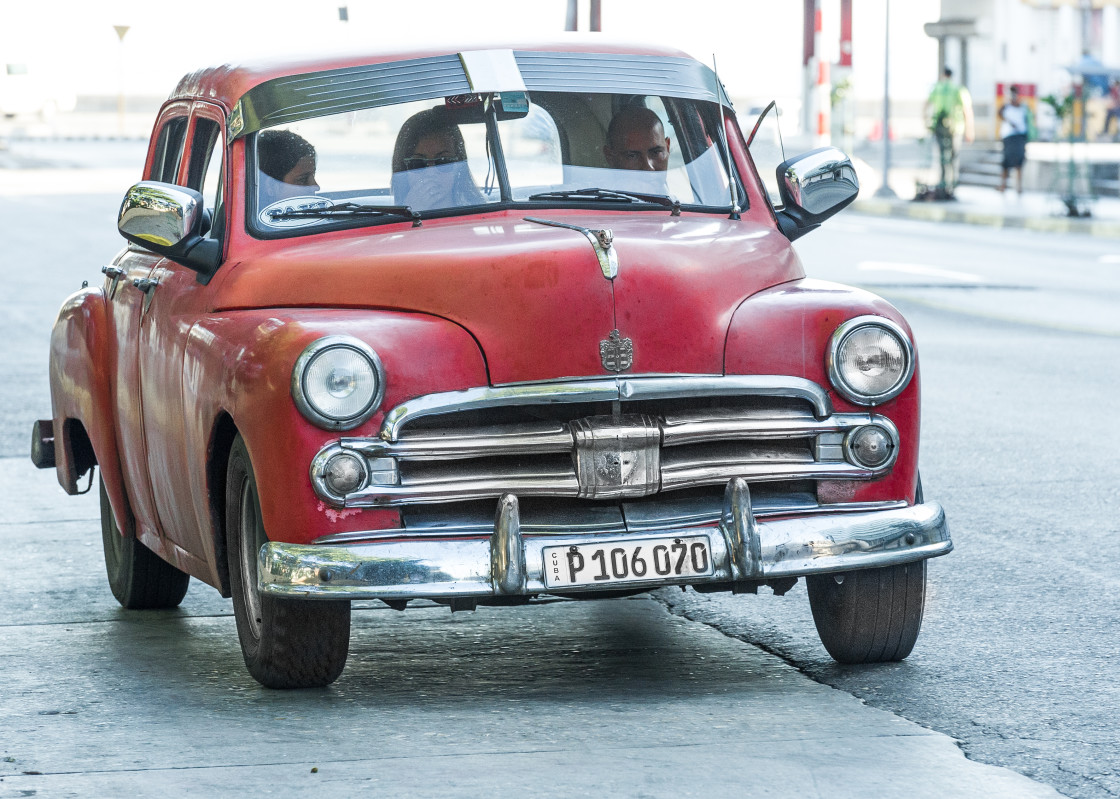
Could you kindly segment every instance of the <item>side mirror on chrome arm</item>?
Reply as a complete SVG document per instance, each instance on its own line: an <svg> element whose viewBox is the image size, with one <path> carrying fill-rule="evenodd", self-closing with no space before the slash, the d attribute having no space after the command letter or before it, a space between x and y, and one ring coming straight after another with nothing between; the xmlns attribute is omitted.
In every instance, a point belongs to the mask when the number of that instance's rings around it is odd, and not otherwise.
<svg viewBox="0 0 1120 799"><path fill-rule="evenodd" d="M218 240L205 237L210 221L204 206L203 196L199 192L185 187L154 181L142 181L129 189L122 203L118 216L118 230L127 240L189 268L198 273L198 282L206 284L221 262L221 245Z"/></svg>
<svg viewBox="0 0 1120 799"><path fill-rule="evenodd" d="M777 167L776 174L782 207L776 211L780 229L792 241L809 232L851 203L858 196L859 184L855 170L848 156L837 148L825 147L799 155L784 162Z"/></svg>

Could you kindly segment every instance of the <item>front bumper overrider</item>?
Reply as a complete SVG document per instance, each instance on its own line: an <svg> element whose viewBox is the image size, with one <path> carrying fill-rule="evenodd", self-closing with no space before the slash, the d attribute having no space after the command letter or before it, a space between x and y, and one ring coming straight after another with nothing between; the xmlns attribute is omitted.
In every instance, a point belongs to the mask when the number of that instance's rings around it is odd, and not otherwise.
<svg viewBox="0 0 1120 799"><path fill-rule="evenodd" d="M259 589L265 595L306 599L455 599L521 596L550 593L543 580L545 546L591 545L598 541L627 537L618 533L522 534L517 497L507 494L499 500L493 533L487 538L457 538L452 529L438 539L409 537L408 529L387 541L306 545L271 542L262 547L259 557ZM943 508L936 502L862 512L835 512L758 521L753 514L747 480L738 477L727 484L722 520L712 525L658 531L658 535L707 536L714 568L711 576L661 579L610 586L619 590L680 584L755 584L810 575L898 565L947 554L953 548ZM564 588L565 595L589 589Z"/></svg>

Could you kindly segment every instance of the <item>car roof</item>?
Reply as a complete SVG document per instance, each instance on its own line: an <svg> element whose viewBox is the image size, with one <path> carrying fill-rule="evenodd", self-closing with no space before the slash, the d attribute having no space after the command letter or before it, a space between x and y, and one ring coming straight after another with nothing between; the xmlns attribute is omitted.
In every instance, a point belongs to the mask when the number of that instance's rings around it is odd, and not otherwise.
<svg viewBox="0 0 1120 799"><path fill-rule="evenodd" d="M341 53L336 51L223 63L189 73L181 78L168 100L203 99L218 103L230 110L250 90L266 82L295 75L330 71L407 60L451 55L479 50L498 50L613 54L692 59L688 54L673 48L588 34L573 33L566 36L545 40L490 42L451 43L409 47L391 47Z"/></svg>

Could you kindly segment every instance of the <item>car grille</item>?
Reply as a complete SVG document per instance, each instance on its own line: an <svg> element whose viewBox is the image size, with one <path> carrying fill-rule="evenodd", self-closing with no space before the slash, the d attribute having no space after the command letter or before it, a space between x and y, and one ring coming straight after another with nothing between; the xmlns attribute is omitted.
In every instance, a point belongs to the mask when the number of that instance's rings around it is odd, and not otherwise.
<svg viewBox="0 0 1120 799"><path fill-rule="evenodd" d="M663 519L706 519L720 507L723 486L733 477L745 477L758 495L761 512L802 511L815 505L815 480L867 480L888 471L894 459L873 470L845 458L844 436L853 428L883 419L865 414L833 414L827 395L813 384L792 378L658 378L643 382L634 378L620 381L612 396L608 381L560 384L559 401L551 383L526 389L512 401L499 389L480 389L477 396L434 395L388 413L380 439L345 438L320 453L317 464L343 452L361 457L370 476L363 486L342 496L333 495L312 468L316 489L325 501L340 507L398 507L408 527L461 525L475 517L482 528L493 525L493 500L505 494L515 494L523 504L523 528L530 532L537 517L541 528L576 525L573 512L597 529L641 518L643 530Z"/></svg>

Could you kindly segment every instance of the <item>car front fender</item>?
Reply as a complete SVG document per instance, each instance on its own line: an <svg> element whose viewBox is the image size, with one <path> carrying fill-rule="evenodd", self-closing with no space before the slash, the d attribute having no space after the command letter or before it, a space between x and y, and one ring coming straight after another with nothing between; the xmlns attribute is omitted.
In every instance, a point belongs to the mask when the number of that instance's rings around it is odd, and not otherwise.
<svg viewBox="0 0 1120 799"><path fill-rule="evenodd" d="M397 512L384 510L340 511L328 507L314 494L309 477L310 463L323 446L344 436L377 436L385 411L415 396L488 384L486 364L476 340L463 328L447 320L422 314L385 311L318 309L272 311L231 311L200 320L191 331L184 362L183 385L186 413L182 445L188 456L185 476L200 527L209 527L213 508L206 500L224 497L224 485L210 485L211 476L225 471L207 469L208 460L222 455L211 451L222 418L229 418L245 440L257 478L264 523L271 539L303 544L325 534L390 527L400 523ZM380 409L363 425L341 433L319 428L302 416L291 396L292 368L305 348L322 337L349 335L371 346L383 362L386 386Z"/></svg>
<svg viewBox="0 0 1120 799"><path fill-rule="evenodd" d="M916 345L914 374L906 388L895 398L872 408L852 404L835 390L828 377L827 360L831 337L838 326L849 319L861 316L880 316L895 322L914 343L913 333L903 317L890 303L867 291L809 278L792 281L760 292L742 303L736 311L729 328L725 352L725 370L726 374L791 375L806 378L826 389L836 412L857 413L870 411L888 417L897 427L901 443L898 459L889 475L867 483L821 482L821 502L896 500L904 497L913 503L917 472L920 425L920 382Z"/></svg>

